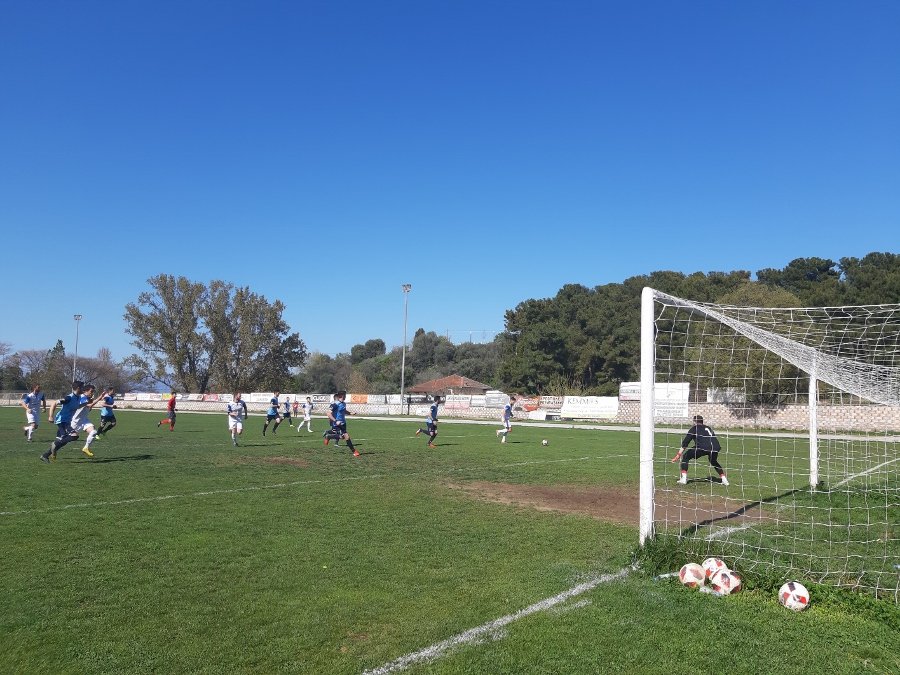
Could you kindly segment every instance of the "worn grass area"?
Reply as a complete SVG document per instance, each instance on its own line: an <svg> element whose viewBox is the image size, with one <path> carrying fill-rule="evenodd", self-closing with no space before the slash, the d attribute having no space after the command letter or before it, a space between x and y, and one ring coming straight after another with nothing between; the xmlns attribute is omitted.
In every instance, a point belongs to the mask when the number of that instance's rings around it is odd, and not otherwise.
<svg viewBox="0 0 900 675"><path fill-rule="evenodd" d="M282 427L277 436L261 437L262 417L250 418L240 448L231 446L224 415L181 414L175 432L155 428L158 415L120 411L120 426L94 445L95 459L82 457L79 443L67 446L54 466L37 461L54 430L44 423L32 445L21 436L20 410L0 409L0 538L4 546L0 573L0 672L85 673L211 672L356 673L372 669L529 606L601 574L619 571L631 561L636 534L629 508L609 502L637 485L637 437L635 433L516 428L505 446L498 443L492 427L443 423L436 451L414 434L419 422L349 421L364 454L354 460L345 448L323 447L321 436ZM409 672L596 672L612 670L674 672L816 669L831 671L898 670L896 633L876 609L823 605L798 616L785 612L768 593L720 599L689 592L677 585L632 574L625 580L602 584L546 612L536 612L474 643L462 643L431 660L410 665Z"/></svg>

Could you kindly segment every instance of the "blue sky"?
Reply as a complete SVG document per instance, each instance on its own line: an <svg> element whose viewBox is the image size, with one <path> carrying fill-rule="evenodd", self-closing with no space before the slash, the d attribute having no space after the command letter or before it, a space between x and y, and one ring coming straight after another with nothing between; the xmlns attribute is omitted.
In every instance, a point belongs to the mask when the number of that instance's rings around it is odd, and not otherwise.
<svg viewBox="0 0 900 675"><path fill-rule="evenodd" d="M411 283L408 326L463 336L470 330L501 331L504 313L524 299L551 296L566 282L594 286L665 268L687 272L782 267L797 256L834 258L900 249L900 2L680 2L382 1L251 2L134 0L61 2L0 0L0 225L5 246L0 340L20 349L51 347L59 337L72 349L75 313L82 313L79 352L89 356L105 345L119 358L132 353L122 311L160 273L230 281L287 304L285 318L312 350L335 354L376 336L395 346L403 339L403 283Z"/></svg>

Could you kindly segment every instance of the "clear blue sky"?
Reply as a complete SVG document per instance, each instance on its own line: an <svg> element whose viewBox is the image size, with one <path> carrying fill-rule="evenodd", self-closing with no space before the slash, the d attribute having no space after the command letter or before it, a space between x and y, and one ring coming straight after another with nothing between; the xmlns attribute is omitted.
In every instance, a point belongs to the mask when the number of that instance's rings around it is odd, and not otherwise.
<svg viewBox="0 0 900 675"><path fill-rule="evenodd" d="M59 337L72 350L75 312L82 313L79 353L90 355L106 345L118 359L132 352L121 315L154 274L169 273L201 281L221 278L287 304L285 318L312 350L334 354L375 336L392 346L402 344L403 283L411 283L409 327L439 331L502 330L504 311L529 298L553 296L565 282L594 286L665 268L687 272L782 267L794 258L855 256L900 249L900 1L635 2L433 1L45 1L0 0L0 224L4 246L0 340L18 349L50 348Z"/></svg>

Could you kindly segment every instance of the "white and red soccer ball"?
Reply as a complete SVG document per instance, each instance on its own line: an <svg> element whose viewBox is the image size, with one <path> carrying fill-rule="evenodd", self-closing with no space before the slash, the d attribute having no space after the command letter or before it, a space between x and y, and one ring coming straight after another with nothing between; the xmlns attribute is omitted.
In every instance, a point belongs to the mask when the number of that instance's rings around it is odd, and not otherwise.
<svg viewBox="0 0 900 675"><path fill-rule="evenodd" d="M795 611L801 611L808 607L810 599L809 592L805 586L798 582L790 581L781 586L779 593L779 600L780 604L789 609Z"/></svg>
<svg viewBox="0 0 900 675"><path fill-rule="evenodd" d="M706 575L702 566L696 563L687 563L679 570L679 579L683 585L693 588L698 588L704 585L706 579Z"/></svg>
<svg viewBox="0 0 900 675"><path fill-rule="evenodd" d="M709 585L715 593L722 595L727 595L739 592L742 585L742 580L738 574L726 568L717 571L712 575L709 581Z"/></svg>
<svg viewBox="0 0 900 675"><path fill-rule="evenodd" d="M701 565L705 572L707 579L710 579L717 572L721 570L728 570L726 563L720 559L712 557L709 557L704 560Z"/></svg>

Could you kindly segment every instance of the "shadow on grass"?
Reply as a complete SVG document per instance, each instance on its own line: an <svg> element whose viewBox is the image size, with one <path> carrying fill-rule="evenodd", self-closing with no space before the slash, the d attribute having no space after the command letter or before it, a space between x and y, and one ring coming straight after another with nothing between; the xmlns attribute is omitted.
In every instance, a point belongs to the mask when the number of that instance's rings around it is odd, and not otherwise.
<svg viewBox="0 0 900 675"><path fill-rule="evenodd" d="M681 536L690 536L695 534L702 528L724 521L740 519L749 512L760 507L761 505L774 502L787 497L801 492L800 488L787 491L786 492L751 502L729 513L714 518L710 518L694 524L682 531ZM712 482L720 482L717 480L711 478L707 479Z"/></svg>
<svg viewBox="0 0 900 675"><path fill-rule="evenodd" d="M150 454L141 454L137 455L116 457L111 457L88 459L83 459L75 460L79 463L94 464L98 464L115 462L138 461L142 461L155 459L155 456Z"/></svg>

